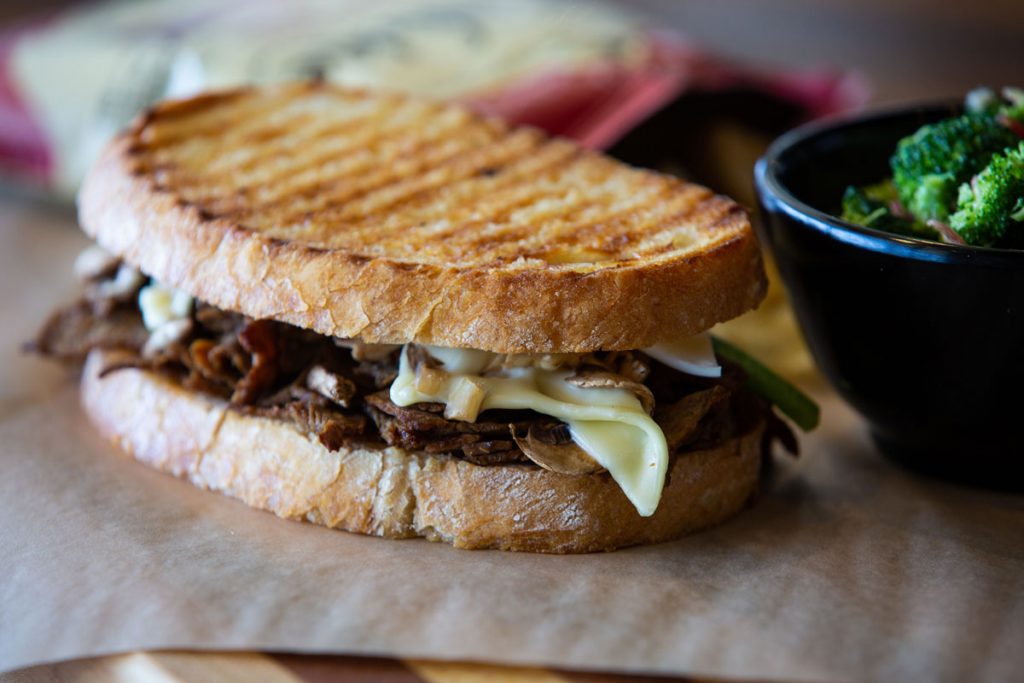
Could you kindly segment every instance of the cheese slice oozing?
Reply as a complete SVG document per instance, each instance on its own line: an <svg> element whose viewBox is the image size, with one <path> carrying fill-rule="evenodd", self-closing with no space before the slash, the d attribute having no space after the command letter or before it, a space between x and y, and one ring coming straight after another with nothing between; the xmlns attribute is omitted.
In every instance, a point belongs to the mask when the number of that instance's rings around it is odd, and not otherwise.
<svg viewBox="0 0 1024 683"><path fill-rule="evenodd" d="M193 298L185 292L165 286L155 281L140 290L138 300L139 308L142 314L144 325L151 332L156 330L167 322L189 317L193 304Z"/></svg>
<svg viewBox="0 0 1024 683"><path fill-rule="evenodd" d="M403 349L400 358L399 372L390 389L390 398L396 405L405 406L420 402L460 403L461 407L458 419L475 420L477 414L489 409L527 409L560 419L568 425L573 441L609 472L641 516L650 516L656 511L663 490L669 455L663 430L645 411L635 395L626 389L602 387L579 387L564 381L575 372L569 368L550 368L542 357L516 356L483 375L485 368L494 367L497 354L476 350L423 346L429 354L442 363L444 372L430 383L418 383L416 372ZM705 347L698 343L671 349L660 355L668 357L672 351L681 352L683 364L701 368L717 367L709 340Z"/></svg>

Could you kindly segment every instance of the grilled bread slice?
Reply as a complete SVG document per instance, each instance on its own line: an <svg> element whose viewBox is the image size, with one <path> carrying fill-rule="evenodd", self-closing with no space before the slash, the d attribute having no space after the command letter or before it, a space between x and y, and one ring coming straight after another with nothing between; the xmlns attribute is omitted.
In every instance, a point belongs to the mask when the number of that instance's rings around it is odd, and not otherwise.
<svg viewBox="0 0 1024 683"><path fill-rule="evenodd" d="M377 94L313 82L258 89L240 89L157 105L107 148L78 196L81 223L99 243L160 280L218 306L259 318L272 318L328 335L389 343L416 342L510 353L634 349L701 332L758 305L766 288L758 247L744 209L703 187L628 166L533 129L512 127L454 105L393 94Z"/></svg>

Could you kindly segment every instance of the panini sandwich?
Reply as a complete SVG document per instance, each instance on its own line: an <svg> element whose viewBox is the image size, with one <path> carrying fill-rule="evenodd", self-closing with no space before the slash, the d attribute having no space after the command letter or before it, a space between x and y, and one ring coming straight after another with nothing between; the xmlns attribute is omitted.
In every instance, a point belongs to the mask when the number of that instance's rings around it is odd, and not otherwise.
<svg viewBox="0 0 1024 683"><path fill-rule="evenodd" d="M771 439L793 440L766 400L751 392L742 370L716 357L707 329L757 306L766 289L758 246L743 208L703 187L626 165L532 129L516 129L453 104L305 83L223 92L159 104L108 145L78 195L81 226L97 242L75 262L85 292L80 300L52 315L34 345L43 354L84 363L81 390L83 407L102 435L142 462L274 513L359 533L397 538L422 536L464 547L579 553L663 541L720 522L740 510L753 495Z"/></svg>

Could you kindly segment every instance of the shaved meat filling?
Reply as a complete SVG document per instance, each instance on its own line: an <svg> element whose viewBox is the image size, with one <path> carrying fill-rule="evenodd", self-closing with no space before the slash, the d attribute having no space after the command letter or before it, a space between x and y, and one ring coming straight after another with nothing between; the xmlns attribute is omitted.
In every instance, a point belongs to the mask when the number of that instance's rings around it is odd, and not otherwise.
<svg viewBox="0 0 1024 683"><path fill-rule="evenodd" d="M431 454L449 454L479 465L537 462L548 469L568 473L598 472L603 470L575 445L565 422L527 410L487 410L471 422L445 418L445 405L425 402L401 408L390 400L388 390L397 373L399 348L336 339L276 321L252 319L201 303L176 327L176 334L155 345L135 302L146 278L131 278L114 265L105 262L92 269L84 298L52 315L29 347L47 356L79 362L94 348L130 350L136 354L104 369L104 374L127 368L146 369L167 376L187 388L219 397L241 412L291 422L332 450L359 444L386 444ZM672 454L709 447L766 421L765 450L776 440L795 453L796 442L787 425L775 416L768 405L744 388L745 378L738 369L725 365L722 379L698 378L673 370L639 352L619 351L591 353L567 359L552 355L552 362L567 362L575 371L568 381L580 387L615 387L633 392L663 430ZM414 363L436 368L439 364L420 347L409 347Z"/></svg>
<svg viewBox="0 0 1024 683"><path fill-rule="evenodd" d="M50 357L68 361L82 361L92 348L117 349L142 349L148 338L148 333L143 326L141 316L137 308L126 306L113 306L106 310L99 310L90 302L84 299L51 315L33 342L26 345L31 349Z"/></svg>
<svg viewBox="0 0 1024 683"><path fill-rule="evenodd" d="M389 399L387 390L369 395L365 399L368 411L384 440L389 444L430 453L445 453L460 450L464 458L476 464L493 464L503 462L525 462L529 461L513 440L512 427L546 419L530 411L520 411L520 415L510 415L510 411L490 411L481 415L475 423L445 419L442 413L444 407L439 404L417 404L407 407L399 407ZM549 423L558 424L557 420L546 418Z"/></svg>

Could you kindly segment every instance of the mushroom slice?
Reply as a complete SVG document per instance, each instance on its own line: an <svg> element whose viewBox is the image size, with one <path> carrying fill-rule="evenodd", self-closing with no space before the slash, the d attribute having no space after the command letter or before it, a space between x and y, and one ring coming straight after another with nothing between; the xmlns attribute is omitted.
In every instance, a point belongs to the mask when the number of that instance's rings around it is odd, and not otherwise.
<svg viewBox="0 0 1024 683"><path fill-rule="evenodd" d="M126 301L131 300L146 282L146 278L140 271L125 263L121 263L112 279L103 280L95 283L89 288L87 296L92 300L102 300L107 299L115 301Z"/></svg>
<svg viewBox="0 0 1024 683"><path fill-rule="evenodd" d="M188 318L181 318L165 322L153 331L142 349L142 355L146 358L152 358L172 345L181 341L190 334L193 328L192 321Z"/></svg>
<svg viewBox="0 0 1024 683"><path fill-rule="evenodd" d="M449 375L442 370L432 368L424 364L420 364L416 369L416 376L415 387L418 392L429 395L437 395L442 392Z"/></svg>
<svg viewBox="0 0 1024 683"><path fill-rule="evenodd" d="M632 381L621 375L601 370L579 370L574 374L566 378L566 382L582 388L615 388L624 389L633 393L639 400L645 412L651 414L654 408L655 400L653 395L649 388L638 382Z"/></svg>
<svg viewBox="0 0 1024 683"><path fill-rule="evenodd" d="M76 257L73 268L76 275L81 282L90 282L96 280L101 280L109 276L113 276L121 262L120 258L108 252L97 244L92 244L81 252Z"/></svg>
<svg viewBox="0 0 1024 683"><path fill-rule="evenodd" d="M358 362L368 362L375 363L387 361L392 353L401 348L401 345L393 344L383 344L367 343L357 340L350 339L334 338L335 345L341 347L349 349L354 360Z"/></svg>
<svg viewBox="0 0 1024 683"><path fill-rule="evenodd" d="M664 433L670 452L691 440L698 430L701 420L717 405L729 395L729 391L719 384L709 389L690 394L670 405L660 406L654 417Z"/></svg>
<svg viewBox="0 0 1024 683"><path fill-rule="evenodd" d="M446 419L470 422L475 422L486 394L486 391L480 379L466 376L458 376L452 381L443 415Z"/></svg>
<svg viewBox="0 0 1024 683"><path fill-rule="evenodd" d="M529 459L544 469L558 473L573 475L591 474L606 471L591 456L574 443L568 435L568 425L561 424L554 427L531 425L524 433L513 426L511 430L514 441ZM564 441L561 433L564 429Z"/></svg>
<svg viewBox="0 0 1024 683"><path fill-rule="evenodd" d="M356 387L352 381L338 374L327 369L321 365L315 365L310 368L305 381L306 387L337 404L343 407L349 407L350 400L356 394Z"/></svg>
<svg viewBox="0 0 1024 683"><path fill-rule="evenodd" d="M619 374L634 382L642 383L650 375L650 364L637 354L629 351L617 352L613 354L616 365L616 369Z"/></svg>

